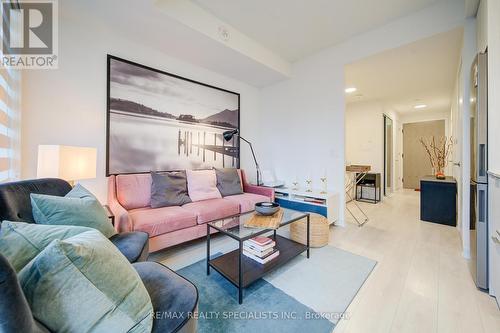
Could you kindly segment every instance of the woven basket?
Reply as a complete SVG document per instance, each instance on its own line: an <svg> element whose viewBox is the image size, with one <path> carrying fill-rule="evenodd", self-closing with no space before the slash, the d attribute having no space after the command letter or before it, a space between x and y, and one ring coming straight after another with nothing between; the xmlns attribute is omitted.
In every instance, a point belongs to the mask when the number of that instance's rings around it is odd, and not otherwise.
<svg viewBox="0 0 500 333"><path fill-rule="evenodd" d="M329 225L328 221L324 216L314 213L310 213L310 247L321 247L327 245L329 241ZM290 225L290 238L295 241L305 245L307 242L307 223L305 218L291 224Z"/></svg>

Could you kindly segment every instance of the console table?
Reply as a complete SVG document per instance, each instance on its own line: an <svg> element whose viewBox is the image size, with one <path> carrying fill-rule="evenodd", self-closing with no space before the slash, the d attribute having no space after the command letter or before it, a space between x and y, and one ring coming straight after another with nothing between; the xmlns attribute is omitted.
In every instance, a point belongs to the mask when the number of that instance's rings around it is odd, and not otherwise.
<svg viewBox="0 0 500 333"><path fill-rule="evenodd" d="M353 198L352 191L356 191L355 196L357 196L357 186L365 177L371 169L371 166L367 165L346 165L346 171L347 179L345 185L345 193L347 200L346 205L346 209L358 224L360 227L367 223L369 219L367 215L364 211L356 202ZM361 212L363 216L360 220L349 207L347 204L351 201L360 213Z"/></svg>
<svg viewBox="0 0 500 333"><path fill-rule="evenodd" d="M368 173L364 174L356 173L356 178L360 181L356 181L355 190L355 200L367 202L376 204L381 201L381 173ZM372 197L366 195L367 190L363 191L365 188L368 189L369 195L373 195Z"/></svg>

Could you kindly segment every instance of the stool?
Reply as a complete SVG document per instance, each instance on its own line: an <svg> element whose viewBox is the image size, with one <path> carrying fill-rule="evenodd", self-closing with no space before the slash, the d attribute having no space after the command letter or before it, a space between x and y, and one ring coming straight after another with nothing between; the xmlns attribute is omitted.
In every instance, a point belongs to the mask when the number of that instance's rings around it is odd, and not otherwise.
<svg viewBox="0 0 500 333"><path fill-rule="evenodd" d="M323 216L319 214L314 213L310 213L310 247L321 247L327 245L329 241L329 224L327 219ZM302 219L298 221L290 224L290 238L297 242L305 245L307 242L307 223L306 219Z"/></svg>

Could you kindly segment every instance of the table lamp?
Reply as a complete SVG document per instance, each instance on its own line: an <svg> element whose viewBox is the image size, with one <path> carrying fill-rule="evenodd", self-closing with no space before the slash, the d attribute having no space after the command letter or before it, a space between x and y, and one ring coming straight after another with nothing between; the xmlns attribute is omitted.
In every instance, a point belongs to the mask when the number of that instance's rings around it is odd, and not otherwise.
<svg viewBox="0 0 500 333"><path fill-rule="evenodd" d="M257 185L262 185L261 178L261 171L254 152L252 144L247 140L242 137L239 133L238 129L233 129L235 130L226 131L223 133L223 137L226 141L230 141L233 137L234 135L238 135L240 139L246 142L250 147L252 154L256 167L257 176L256 181L257 179Z"/></svg>
<svg viewBox="0 0 500 333"><path fill-rule="evenodd" d="M96 158L97 152L96 148L56 145L38 145L38 152L37 178L60 178L66 180L74 187L74 181L86 179L96 178Z"/></svg>

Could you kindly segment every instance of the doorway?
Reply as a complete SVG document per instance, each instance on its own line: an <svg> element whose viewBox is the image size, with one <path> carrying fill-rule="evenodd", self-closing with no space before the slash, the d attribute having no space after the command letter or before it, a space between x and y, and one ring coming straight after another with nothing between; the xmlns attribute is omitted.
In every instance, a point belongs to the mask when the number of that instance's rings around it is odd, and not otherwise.
<svg viewBox="0 0 500 333"><path fill-rule="evenodd" d="M414 175L405 175L404 165L412 165L406 161L412 155L408 147L403 148L403 124L442 120L440 136L448 134L449 126L451 122L450 107L462 46L463 30L459 28L445 32L367 57L345 65L345 165L350 166L361 166L370 170L368 176L377 179L371 189L366 185L362 195L373 198L374 188L382 199L392 200L396 196L414 192L405 188L419 189L420 176L432 173L427 156L413 158L420 164L425 164L423 171L415 171L422 168L416 166L410 172ZM422 150L419 141L421 134L417 130L413 146ZM346 179L354 178L353 173L346 172ZM354 197L362 189L350 193ZM403 155L405 148L408 154Z"/></svg>
<svg viewBox="0 0 500 333"><path fill-rule="evenodd" d="M391 118L384 114L383 118L384 120L384 173L384 194L385 196L394 191L393 184L393 149L394 145L393 140L393 128L394 126L393 121Z"/></svg>
<svg viewBox="0 0 500 333"><path fill-rule="evenodd" d="M420 180L423 176L434 174L427 154L424 148L420 142L420 138L434 137L439 138L445 136L445 120L436 120L432 121L427 121L403 124L403 188L408 189L420 189Z"/></svg>

